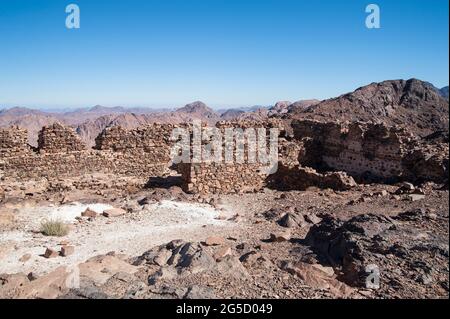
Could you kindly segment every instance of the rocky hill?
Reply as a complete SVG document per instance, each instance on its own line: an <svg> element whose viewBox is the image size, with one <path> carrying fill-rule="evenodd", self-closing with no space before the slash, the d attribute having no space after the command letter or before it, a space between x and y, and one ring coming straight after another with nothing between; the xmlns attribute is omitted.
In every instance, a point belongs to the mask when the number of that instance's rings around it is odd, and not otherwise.
<svg viewBox="0 0 450 319"><path fill-rule="evenodd" d="M439 90L439 91L441 95L442 96L448 100L449 98L449 86L445 86L447 87L444 87L440 89Z"/></svg>
<svg viewBox="0 0 450 319"><path fill-rule="evenodd" d="M290 115L293 118L307 118L321 120L335 119L341 121L370 121L383 122L389 125L395 125L408 127L412 131L424 136L437 131L448 131L449 119L449 102L439 94L431 84L415 79L408 80L394 80L375 83L359 88L353 92L331 99L322 102L304 110L293 110Z"/></svg>

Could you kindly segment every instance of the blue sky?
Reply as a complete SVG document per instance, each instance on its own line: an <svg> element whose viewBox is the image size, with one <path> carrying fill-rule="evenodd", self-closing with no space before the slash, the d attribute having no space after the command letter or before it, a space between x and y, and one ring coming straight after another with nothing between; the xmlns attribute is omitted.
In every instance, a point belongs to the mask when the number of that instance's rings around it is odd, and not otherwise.
<svg viewBox="0 0 450 319"><path fill-rule="evenodd" d="M195 100L201 100L214 107L272 104L278 100L292 100L334 97L366 84L384 80L414 77L431 82L439 87L449 85L448 0L178 0L0 0L0 106L59 107L79 107L99 104L108 105L163 107L176 107ZM65 7L71 3L79 5L81 12L81 29L71 31L65 27ZM381 29L367 29L365 7L371 3L377 3L381 9Z"/></svg>

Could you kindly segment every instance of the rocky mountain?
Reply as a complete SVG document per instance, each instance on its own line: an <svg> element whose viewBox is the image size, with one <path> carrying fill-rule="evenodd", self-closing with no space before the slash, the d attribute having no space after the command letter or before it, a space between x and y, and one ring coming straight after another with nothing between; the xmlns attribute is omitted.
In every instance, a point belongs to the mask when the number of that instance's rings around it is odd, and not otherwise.
<svg viewBox="0 0 450 319"><path fill-rule="evenodd" d="M44 112L23 107L15 107L8 109L4 109L0 110L0 115L2 118L7 117L11 117L24 115L31 114L43 114Z"/></svg>
<svg viewBox="0 0 450 319"><path fill-rule="evenodd" d="M202 102L197 101L189 104L175 111L156 111L145 113L131 113L129 112L117 114L108 114L92 120L88 120L80 125L77 126L77 132L81 137L89 146L93 146L95 143L95 137L107 127L120 126L127 129L131 129L148 124L155 123L170 123L174 124L178 123L189 122L193 120L199 120L214 125L221 117L205 104Z"/></svg>
<svg viewBox="0 0 450 319"><path fill-rule="evenodd" d="M266 120L269 116L269 110L265 108L261 108L252 112L247 112L240 115L236 120L242 120L257 121L261 121Z"/></svg>
<svg viewBox="0 0 450 319"><path fill-rule="evenodd" d="M331 99L323 101L304 110L293 110L290 115L293 118L306 118L322 120L356 121L354 120L383 122L389 125L404 126L414 132L424 136L440 130L448 131L449 119L449 108L448 101L441 96L431 84L415 79L408 80L394 80L375 83L359 88L353 92Z"/></svg>
<svg viewBox="0 0 450 319"><path fill-rule="evenodd" d="M448 100L449 98L449 86L445 86L447 87L444 87L440 89L439 90L439 91L441 95L442 96Z"/></svg>
<svg viewBox="0 0 450 319"><path fill-rule="evenodd" d="M284 114L291 112L302 111L306 110L310 106L318 104L321 101L314 99L310 99L312 100L300 100L296 102L292 103L288 101L280 101L276 103L273 107L269 109L269 116L276 116Z"/></svg>
<svg viewBox="0 0 450 319"><path fill-rule="evenodd" d="M291 112L295 112L301 110L305 110L308 108L321 102L320 100L314 99L310 99L308 100L302 100L295 102L288 106L288 111Z"/></svg>
<svg viewBox="0 0 450 319"><path fill-rule="evenodd" d="M218 114L204 103L200 101L196 101L185 106L179 109L174 113L179 114L186 116L190 119L198 119L206 121L209 123L213 123L217 122L220 118L219 114Z"/></svg>
<svg viewBox="0 0 450 319"><path fill-rule="evenodd" d="M237 118L241 115L245 113L246 112L241 110L235 109L231 109L222 113L220 117L222 121L223 120L233 120Z"/></svg>

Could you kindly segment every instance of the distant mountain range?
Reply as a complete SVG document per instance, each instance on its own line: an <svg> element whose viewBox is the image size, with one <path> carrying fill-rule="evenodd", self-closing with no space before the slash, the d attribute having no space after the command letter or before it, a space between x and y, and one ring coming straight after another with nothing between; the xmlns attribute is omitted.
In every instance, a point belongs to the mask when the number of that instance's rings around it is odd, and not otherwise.
<svg viewBox="0 0 450 319"><path fill-rule="evenodd" d="M234 108L215 111L202 102L196 101L176 110L165 109L155 110L146 108L106 107L98 105L90 108L83 108L68 112L47 112L21 107L0 110L0 127L6 127L16 125L28 130L30 145L36 145L38 131L44 126L57 122L73 127L81 137L89 146L93 146L95 137L104 129L111 126L120 126L129 129L156 122L163 123L179 123L197 120L213 124L221 120L263 120L273 116L287 119L306 118L325 120L351 121L355 120L370 121L382 121L392 125L403 125L414 131L425 135L438 130L448 130L449 109L448 104L448 86L439 90L429 83L414 79L410 80L395 80L373 83L339 97L322 101L316 100L303 100L295 102L283 101L278 102L273 106L254 106L246 108Z"/></svg>

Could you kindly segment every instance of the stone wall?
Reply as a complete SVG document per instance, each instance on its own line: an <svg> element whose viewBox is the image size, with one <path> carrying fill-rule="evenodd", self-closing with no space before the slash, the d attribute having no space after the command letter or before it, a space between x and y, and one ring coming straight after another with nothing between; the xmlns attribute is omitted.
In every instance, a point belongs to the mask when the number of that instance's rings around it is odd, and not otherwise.
<svg viewBox="0 0 450 319"><path fill-rule="evenodd" d="M448 184L448 143L421 143L406 131L377 124L354 123L349 125L334 123L324 123L306 120L292 122L293 140L286 132L285 123L276 119L263 122L248 121L238 122L219 122L216 127L223 131L226 127L241 128L264 128L268 137L270 128L278 127L280 134L278 138L278 171L274 174L266 174L267 164L251 163L231 163L219 162L183 163L175 166L182 177L184 190L195 194L255 192L266 186L282 189L303 189L312 186L348 189L354 185L353 177L359 181L370 179L384 181L408 180L414 182L431 181ZM39 147L33 150L27 143L27 132L18 128L0 129L0 177L12 177L19 181L43 178L52 179L99 173L145 179L152 177L164 177L170 172L172 143L171 134L175 126L155 124L132 130L125 130L119 127L107 128L96 138L96 149L86 149L72 130L59 124L44 128L39 135ZM193 135L192 126L185 126ZM248 152L247 148L243 159L247 160ZM203 148L210 141L203 141Z"/></svg>
<svg viewBox="0 0 450 319"><path fill-rule="evenodd" d="M0 176L22 179L55 178L67 177L90 173L106 173L127 176L136 176L146 178L157 176L162 176L167 173L170 159L170 146L168 142L170 135L165 139L160 138L160 125L151 125L145 128L128 131L120 129L103 132L99 141L100 150L90 150L86 148L72 130L59 124L48 127L44 127L39 134L39 147L34 152L26 143L27 131L15 129L0 130L0 149L2 156L0 163ZM134 147L121 147L130 141L130 136L136 136L137 141L145 130L147 139L139 145L130 144ZM111 131L117 131L125 133L119 136L107 133ZM155 140L151 141L153 126L155 130Z"/></svg>
<svg viewBox="0 0 450 319"><path fill-rule="evenodd" d="M13 127L6 129L0 128L0 158L15 156L22 154L28 153L31 151L31 147L28 145L27 138L27 131L19 128L20 127Z"/></svg>
<svg viewBox="0 0 450 319"><path fill-rule="evenodd" d="M168 167L167 162L156 162L148 157L143 152L140 157L135 154L105 151L86 150L67 153L54 153L40 154L32 153L25 156L18 156L7 158L0 162L0 175L7 177L15 177L19 179L36 179L44 177L48 179L75 176L91 173L110 173L125 176L139 176L143 178L148 178L154 176L163 176L166 172Z"/></svg>
<svg viewBox="0 0 450 319"><path fill-rule="evenodd" d="M260 171L260 164L222 164L212 163L208 164L202 163L194 164L187 163L179 165L178 171L182 174L183 182L182 186L183 190L190 193L209 194L221 193L226 194L258 191L264 187L267 175Z"/></svg>
<svg viewBox="0 0 450 319"><path fill-rule="evenodd" d="M309 167L303 167L299 165L290 166L280 165L276 173L268 177L267 184L270 188L286 191L293 190L305 190L311 187L316 187L324 189L329 188L334 190L343 191L351 189L357 185L354 179L343 172L330 172L322 174Z"/></svg>
<svg viewBox="0 0 450 319"><path fill-rule="evenodd" d="M156 148L169 146L170 142L170 138L172 131L176 126L171 124L155 124L142 127L132 130L126 130L119 126L115 126L104 130L96 139L96 144L95 148L99 150L109 150L117 152L124 152L138 150L146 152L151 152Z"/></svg>
<svg viewBox="0 0 450 319"><path fill-rule="evenodd" d="M434 174L429 174L424 170L420 171L416 168L411 171L411 165L407 165L412 154L419 152L414 156L426 161L431 159L424 147L420 145L418 139L404 129L393 127L388 127L383 124L363 123L342 124L338 123L325 123L308 120L298 120L292 122L295 139L304 146L304 153L299 162L305 166L310 166L322 170L332 170L343 171L361 180L377 181L418 180L419 175L421 180L428 180L438 182L443 182L448 174L448 166L445 162L445 156L448 164L448 153L442 157L440 162L433 161Z"/></svg>
<svg viewBox="0 0 450 319"><path fill-rule="evenodd" d="M227 194L234 193L253 192L262 189L266 184L268 164L264 164L248 161L249 151L247 141L244 150L244 163L211 162L191 163L183 163L178 165L178 170L181 174L184 182L183 188L186 192L206 194L213 193L222 193ZM281 121L277 120L271 120L263 122L246 120L237 122L229 121L217 122L216 127L224 134L226 128L236 128L244 130L250 128L260 128L265 129L265 137L270 138L270 128L277 128L279 132L278 141L278 148L280 156L287 162L296 162L298 155L297 144L289 144L285 137L285 130ZM222 146L223 150L223 158L225 158L225 150L226 146L224 142ZM229 148L234 152L236 151L236 144ZM257 137L259 132L255 130Z"/></svg>
<svg viewBox="0 0 450 319"><path fill-rule="evenodd" d="M86 149L86 145L80 139L73 129L64 126L58 123L54 123L53 125L45 127L39 132L38 137L38 148L39 152L44 153L64 153L77 151L81 151Z"/></svg>

